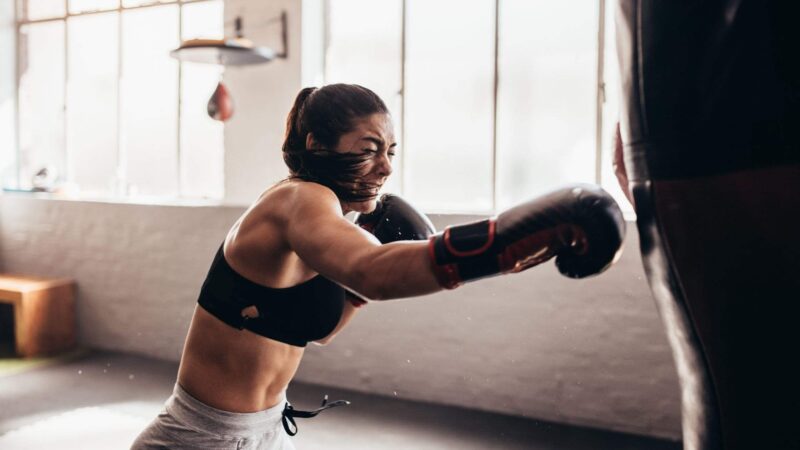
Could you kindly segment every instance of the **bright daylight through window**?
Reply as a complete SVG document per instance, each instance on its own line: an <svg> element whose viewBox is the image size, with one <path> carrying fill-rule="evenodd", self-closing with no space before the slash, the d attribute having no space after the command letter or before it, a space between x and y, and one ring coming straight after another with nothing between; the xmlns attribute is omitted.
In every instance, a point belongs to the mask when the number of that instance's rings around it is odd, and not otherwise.
<svg viewBox="0 0 800 450"><path fill-rule="evenodd" d="M467 2L455 0L328 0L326 82L355 82L374 88L386 100L394 115L400 147L390 188L400 192L429 212L487 212L508 207L566 183L581 182L600 183L619 199L623 198L611 171L609 144L617 113L612 15L603 0L572 0L561 2L538 0L478 0Z"/></svg>
<svg viewBox="0 0 800 450"><path fill-rule="evenodd" d="M219 66L181 63L169 57L169 52L183 40L197 36L223 36L223 0L161 1L123 0L71 0L67 1L17 0L18 149L15 176L4 176L4 184L23 190L71 191L85 197L221 198L223 193L223 125L204 114L205 106L223 70Z"/></svg>
<svg viewBox="0 0 800 450"><path fill-rule="evenodd" d="M558 2L539 0L325 0L324 4L325 31L324 82L360 83L378 92L392 111L400 147L386 191L400 193L428 212L490 213L572 182L600 183L629 209L612 174L610 142L617 111L613 16L605 0L573 0ZM205 114L207 101L221 75L221 66L178 62L168 55L183 39L223 35L223 0L17 0L18 104L16 114L18 155L12 169L2 167L4 186L30 190L36 183L79 190L82 196L223 198L223 125ZM275 133L282 134L282 123L275 125Z"/></svg>

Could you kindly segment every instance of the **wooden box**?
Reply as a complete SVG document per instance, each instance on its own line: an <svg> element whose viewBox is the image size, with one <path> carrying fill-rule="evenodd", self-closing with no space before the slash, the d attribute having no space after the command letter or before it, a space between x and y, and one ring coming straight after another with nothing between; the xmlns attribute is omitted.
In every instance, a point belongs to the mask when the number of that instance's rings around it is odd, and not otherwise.
<svg viewBox="0 0 800 450"><path fill-rule="evenodd" d="M73 348L76 342L75 302L74 297L75 285L71 279L61 278L51 278L23 275L0 274L0 303L10 303L13 307L13 313L15 348L17 355L27 357L52 354Z"/></svg>

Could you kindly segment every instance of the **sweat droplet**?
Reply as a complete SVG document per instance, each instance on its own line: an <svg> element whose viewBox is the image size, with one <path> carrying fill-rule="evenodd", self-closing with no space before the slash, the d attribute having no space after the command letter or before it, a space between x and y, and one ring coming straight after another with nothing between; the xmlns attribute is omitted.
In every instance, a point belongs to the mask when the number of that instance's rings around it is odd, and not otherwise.
<svg viewBox="0 0 800 450"><path fill-rule="evenodd" d="M78 370L78 374L81 375L82 374L82 370Z"/></svg>
<svg viewBox="0 0 800 450"><path fill-rule="evenodd" d="M129 380L132 380L136 377L132 374L129 375Z"/></svg>
<svg viewBox="0 0 800 450"><path fill-rule="evenodd" d="M397 396L397 392L395 391L393 392L395 396Z"/></svg>

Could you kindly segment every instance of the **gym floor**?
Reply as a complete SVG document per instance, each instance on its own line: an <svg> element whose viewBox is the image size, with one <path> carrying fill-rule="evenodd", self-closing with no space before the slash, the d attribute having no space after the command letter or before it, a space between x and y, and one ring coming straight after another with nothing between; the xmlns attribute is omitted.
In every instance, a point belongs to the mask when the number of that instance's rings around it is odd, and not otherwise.
<svg viewBox="0 0 800 450"><path fill-rule="evenodd" d="M0 447L5 450L52 448L91 450L127 449L137 434L159 411L172 389L177 371L176 363L123 354L94 351L79 351L63 357L28 361L5 357L0 359ZM299 450L327 449L469 449L654 450L681 449L680 443L604 431L554 424L523 418L377 396L313 385L293 383L287 394L297 409L314 409L326 393L331 400L346 399L352 402L350 406L330 410L313 419L298 419L299 432L293 440Z"/></svg>

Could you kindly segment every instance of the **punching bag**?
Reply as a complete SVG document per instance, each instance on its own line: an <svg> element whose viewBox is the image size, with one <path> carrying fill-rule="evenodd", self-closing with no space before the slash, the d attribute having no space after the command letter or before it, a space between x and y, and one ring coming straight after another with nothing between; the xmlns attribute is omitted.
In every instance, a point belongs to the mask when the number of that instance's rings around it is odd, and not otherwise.
<svg viewBox="0 0 800 450"><path fill-rule="evenodd" d="M220 80L214 92L210 98L207 105L207 114L213 119L224 122L232 116L234 108L232 99L227 89Z"/></svg>
<svg viewBox="0 0 800 450"><path fill-rule="evenodd" d="M684 450L709 450L800 449L800 428L797 423L800 401L800 367L796 362L800 331L797 322L800 315L800 241L797 237L800 209L800 69L798 62L800 2L796 0L717 0L711 1L617 0L617 45L622 93L620 130L624 163L634 200L643 263L673 354L681 388L682 429Z"/></svg>

